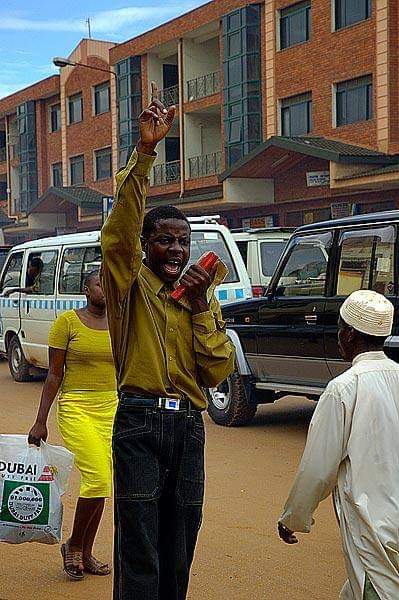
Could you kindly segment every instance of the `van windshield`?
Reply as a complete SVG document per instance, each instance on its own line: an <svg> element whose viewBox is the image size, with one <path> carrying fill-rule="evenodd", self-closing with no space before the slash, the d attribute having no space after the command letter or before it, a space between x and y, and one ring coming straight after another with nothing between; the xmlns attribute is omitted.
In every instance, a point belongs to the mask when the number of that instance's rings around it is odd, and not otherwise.
<svg viewBox="0 0 399 600"><path fill-rule="evenodd" d="M267 242L263 242L260 244L261 248L261 257L262 271L263 275L270 278L273 274L278 261L286 245L286 241L271 242L269 241Z"/></svg>
<svg viewBox="0 0 399 600"><path fill-rule="evenodd" d="M215 252L226 265L229 271L224 283L234 283L239 281L236 268L225 240L221 234L217 231L192 231L191 238L191 252L190 263L194 263L197 262L201 255L206 252L211 251Z"/></svg>

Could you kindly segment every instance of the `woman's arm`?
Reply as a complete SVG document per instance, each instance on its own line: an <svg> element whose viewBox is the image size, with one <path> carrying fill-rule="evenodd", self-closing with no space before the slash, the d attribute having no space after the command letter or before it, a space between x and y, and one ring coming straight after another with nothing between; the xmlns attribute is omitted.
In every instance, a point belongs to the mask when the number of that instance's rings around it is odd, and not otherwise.
<svg viewBox="0 0 399 600"><path fill-rule="evenodd" d="M40 441L47 439L48 432L47 429L47 420L50 409L58 392L60 386L64 375L66 350L49 347L49 371L43 389L40 403L36 420L28 435L28 443L40 446Z"/></svg>

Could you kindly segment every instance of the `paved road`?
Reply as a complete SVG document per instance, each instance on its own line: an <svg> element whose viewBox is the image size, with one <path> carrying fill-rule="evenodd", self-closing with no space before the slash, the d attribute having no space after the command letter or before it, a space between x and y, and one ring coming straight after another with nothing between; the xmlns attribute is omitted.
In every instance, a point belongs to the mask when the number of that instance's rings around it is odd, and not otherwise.
<svg viewBox="0 0 399 600"><path fill-rule="evenodd" d="M313 411L313 404L305 400L285 399L275 405L262 407L252 425L242 429L226 429L215 426L207 417L207 488L204 521L192 573L189 600L330 600L336 598L344 578L344 568L337 529L330 500L325 501L319 510L313 533L302 537L296 547L287 547L277 538L275 525L303 448L307 427ZM111 578L88 577L82 582L67 582L60 568L59 547L34 544L14 546L0 543L0 600L65 600L111 600ZM5 433L25 433L33 421L42 383L16 384L11 380L5 363L0 362L0 432ZM95 551L101 559L110 559L112 550L112 506L109 502ZM69 531L79 484L78 475L74 473L69 490L65 496L65 532ZM61 443L52 411L49 442Z"/></svg>

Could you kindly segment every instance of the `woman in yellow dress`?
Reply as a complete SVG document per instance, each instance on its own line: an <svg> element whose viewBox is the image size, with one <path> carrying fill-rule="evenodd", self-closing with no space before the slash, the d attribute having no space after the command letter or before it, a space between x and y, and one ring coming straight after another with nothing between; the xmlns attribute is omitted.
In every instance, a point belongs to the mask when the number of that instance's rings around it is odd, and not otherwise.
<svg viewBox="0 0 399 600"><path fill-rule="evenodd" d="M80 495L77 502L72 533L70 537L61 547L64 570L71 579L83 579L85 572L97 575L106 575L110 573L110 567L93 557L92 548L105 505L105 498L111 496L112 470L111 444L113 421L117 403L116 380L106 313L105 299L101 286L98 272L93 272L86 277L83 288L88 302L85 308L65 312L56 319L49 334L49 371L43 390L36 421L29 433L28 442L38 445L47 438L47 420L50 408L58 393L58 425L66 447L75 454L75 463L81 475Z"/></svg>

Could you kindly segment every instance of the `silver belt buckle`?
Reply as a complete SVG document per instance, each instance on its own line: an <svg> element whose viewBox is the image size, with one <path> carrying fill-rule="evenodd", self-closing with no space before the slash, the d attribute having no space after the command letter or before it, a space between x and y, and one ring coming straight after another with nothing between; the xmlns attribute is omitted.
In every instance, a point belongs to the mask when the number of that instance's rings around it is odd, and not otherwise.
<svg viewBox="0 0 399 600"><path fill-rule="evenodd" d="M164 398L165 408L166 409L171 410L178 411L180 407L180 401L179 399L169 398Z"/></svg>

